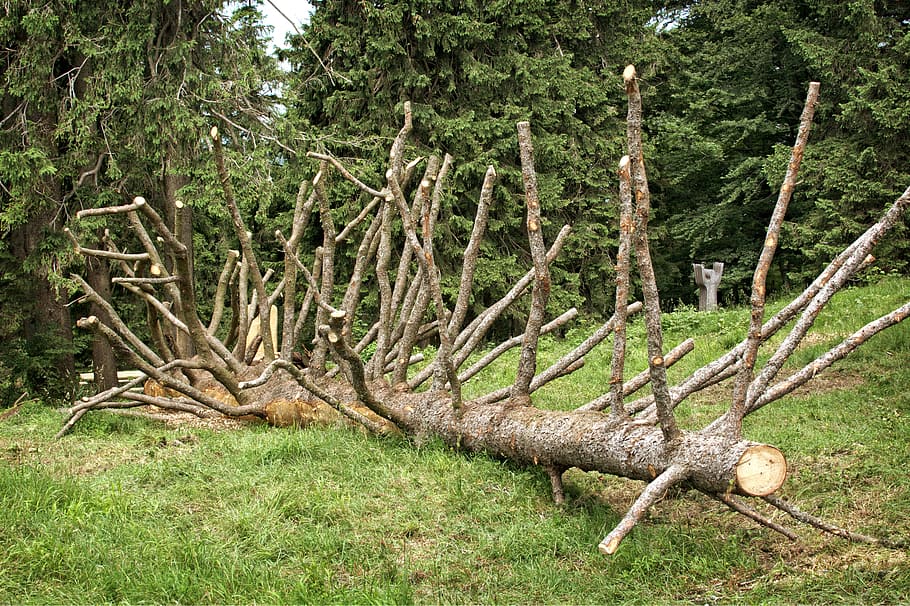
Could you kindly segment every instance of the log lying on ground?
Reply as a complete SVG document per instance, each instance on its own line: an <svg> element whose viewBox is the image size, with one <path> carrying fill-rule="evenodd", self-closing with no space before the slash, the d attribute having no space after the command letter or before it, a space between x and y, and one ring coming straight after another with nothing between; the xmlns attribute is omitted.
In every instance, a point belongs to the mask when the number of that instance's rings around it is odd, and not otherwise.
<svg viewBox="0 0 910 606"><path fill-rule="evenodd" d="M650 507L675 485L702 491L751 519L792 539L796 534L738 499L757 497L801 521L852 540L859 536L803 513L772 495L786 479L785 455L774 446L750 441L743 434L743 417L788 393L877 333L910 315L907 305L861 328L843 343L785 380L773 381L832 295L867 263L871 249L903 217L910 202L909 188L869 230L835 259L807 289L772 318L764 321L765 279L804 150L818 94L818 84L811 84L790 164L754 276L749 334L744 342L671 387L665 369L694 348L690 339L668 352L664 350L659 301L647 234L650 200L641 134L642 108L635 69L630 65L623 74L629 105L627 120L628 154L619 162L620 230L615 315L583 343L542 371L537 368L538 336L561 327L578 314L573 308L546 322L551 285L550 270L571 228L565 226L547 246L536 182L531 124L517 124L531 268L501 299L469 320L467 311L496 178L495 168L487 169L456 295L447 300L434 256L433 238L452 157L406 160L407 140L413 126L409 103L404 105L404 124L393 142L382 186L368 184L377 177L357 176L330 154L309 154L321 163L315 177L299 187L289 239L275 233L285 257L283 278L270 288L232 193L217 129L212 130L215 158L239 246L229 254L216 289L215 312L204 323L196 304L196 284L186 248L145 200L80 214L124 219L141 252L124 252L108 237L106 250L84 248L74 233L69 234L78 254L114 259L126 275L116 282L147 305L149 344L83 279L74 277L87 298L106 312L108 319L83 318L79 326L102 333L125 358L150 379L143 394L130 391L136 382L75 402L60 436L90 410L150 405L206 415L257 416L276 424L323 422L342 417L375 433L439 437L456 448L487 453L543 469L551 481L554 500L563 500L562 473L569 468L601 472L648 483L637 500L600 545L601 552L612 554ZM581 368L587 353L613 335L613 356L603 395L567 413L533 407L534 391ZM689 395L733 376L737 380L730 409L701 430L685 431L677 425L674 408ZM483 377L483 369L512 346L521 348L513 384L464 401L461 384ZM352 221L341 229L334 225L325 176L333 169L370 200ZM501 313L523 297L529 297L530 314L523 333L479 356L485 337ZM630 316L643 308L648 344L648 369L626 379L625 330ZM359 235L356 259L340 302L335 300L338 248ZM757 371L758 349L797 316L790 333L764 367ZM318 212L323 241L306 262L302 236L313 212ZM361 284L369 278L377 283L379 310L373 319L361 313ZM418 340L435 337L438 355L417 372L412 369ZM633 252L644 302L629 301ZM220 326L227 296L233 313L224 340ZM652 395L633 401L625 399L650 382ZM355 321L370 328L356 343L351 333ZM247 339L251 327L262 327L262 338ZM282 305L280 329L274 305ZM170 274L161 259L172 259Z"/></svg>

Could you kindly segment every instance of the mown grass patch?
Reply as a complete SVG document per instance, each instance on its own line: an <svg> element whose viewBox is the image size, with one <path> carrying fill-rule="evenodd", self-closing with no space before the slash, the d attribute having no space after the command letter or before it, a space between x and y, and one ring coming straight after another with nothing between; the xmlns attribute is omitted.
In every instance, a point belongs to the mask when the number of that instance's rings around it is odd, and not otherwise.
<svg viewBox="0 0 910 606"><path fill-rule="evenodd" d="M906 552L853 545L800 528L801 542L791 543L698 494L671 494L648 515L611 559L598 554L595 544L609 531L641 489L640 483L574 470L567 475L568 504L554 506L545 474L485 456L457 453L440 443L373 438L343 426L290 430L255 425L231 431L178 427L105 413L86 416L69 437L53 441L62 415L33 401L0 424L0 603L182 602L187 603L784 603L900 603L910 601L910 564ZM791 472L782 494L809 511L870 534L910 537L910 486L905 467L910 439L910 330L902 325L834 368L835 389L825 378L748 418L747 437L777 445L787 454ZM850 320L822 316L814 329L817 342L799 354L801 364L860 325L910 293L909 280L891 279L842 293L831 305ZM740 340L747 311L740 309L704 314L686 311L666 316L667 345L695 335L698 347L674 372L685 373L726 350L732 330ZM601 393L610 350L602 347L575 376L542 390L536 402L552 408L571 408ZM691 428L706 424L724 407L726 386L687 403L679 412ZM583 339L581 331L572 331L563 339L547 338L542 353L553 360ZM508 384L515 365L508 356L482 379L488 384ZM637 350L630 354L630 373L644 367L644 357ZM632 348L644 343L640 327L632 326Z"/></svg>

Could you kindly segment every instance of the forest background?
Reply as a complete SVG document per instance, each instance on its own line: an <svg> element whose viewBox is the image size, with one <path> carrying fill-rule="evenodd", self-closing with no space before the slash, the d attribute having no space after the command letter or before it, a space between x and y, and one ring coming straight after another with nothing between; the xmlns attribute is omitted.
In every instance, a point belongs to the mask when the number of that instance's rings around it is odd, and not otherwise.
<svg viewBox="0 0 910 606"><path fill-rule="evenodd" d="M75 295L67 275L77 269L127 317L145 314L111 287L107 266L77 257L62 230L78 210L120 203L141 194L166 218L179 198L192 209L195 232L181 235L192 246L195 271L213 291L227 250L237 248L205 138L214 123L223 133L230 169L261 259L280 262L274 230L289 224L299 183L316 172L306 151L331 152L363 174L380 174L407 100L414 110L413 153L450 153L456 158L444 209L452 219L438 226L436 259L443 271L459 265L484 172L491 163L499 173L482 265L475 278L478 309L493 301L531 264L522 226L520 164L513 136L516 121L531 120L547 241L564 222L575 226L554 273L553 309L575 305L593 319L611 314L618 193L614 169L624 146L624 95L619 75L628 62L638 65L646 110L646 149L654 208L653 251L664 308L697 301L691 263L724 261L721 300L728 304L744 301L809 81L819 80L824 93L768 286L771 292L800 288L892 202L909 182L910 96L910 6L897 0L637 2L493 1L314 1L312 18L273 52L259 2L16 0L4 4L0 23L0 407L27 391L50 401L71 398L77 388L75 369L117 367L109 347L72 328L74 319L94 312ZM909 272L910 242L904 225L879 249L874 274ZM332 203L339 222L356 214L364 203L356 189ZM81 221L80 240L101 242L106 223ZM526 314L519 305L496 328L501 336Z"/></svg>

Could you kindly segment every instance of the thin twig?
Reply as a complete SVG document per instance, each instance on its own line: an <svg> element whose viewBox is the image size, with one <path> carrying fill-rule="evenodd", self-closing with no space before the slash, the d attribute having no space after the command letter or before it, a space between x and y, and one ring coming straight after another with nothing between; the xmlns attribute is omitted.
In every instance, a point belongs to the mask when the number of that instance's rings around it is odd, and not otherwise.
<svg viewBox="0 0 910 606"><path fill-rule="evenodd" d="M910 543L905 539L894 540L874 537L847 530L800 510L795 506L777 496L769 495L760 498L799 521L805 523L823 531L848 540L854 542L879 545L890 548L899 549L906 549Z"/></svg>

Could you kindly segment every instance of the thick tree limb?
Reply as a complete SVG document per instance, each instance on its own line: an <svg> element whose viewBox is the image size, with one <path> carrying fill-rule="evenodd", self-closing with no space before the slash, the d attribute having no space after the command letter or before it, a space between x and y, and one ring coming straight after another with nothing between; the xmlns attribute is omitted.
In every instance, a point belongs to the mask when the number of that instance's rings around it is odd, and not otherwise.
<svg viewBox="0 0 910 606"><path fill-rule="evenodd" d="M535 275L532 290L532 300L522 343L522 347L515 379L511 391L512 397L530 404L530 386L536 371L536 365L538 340L551 287L550 277L542 231L542 221L536 175L534 168L533 146L529 122L519 122L517 126L524 188L527 212L526 226Z"/></svg>
<svg viewBox="0 0 910 606"><path fill-rule="evenodd" d="M673 442L679 435L668 386L663 351L659 296L648 244L648 223L650 212L650 196L644 163L641 134L642 113L641 100L634 66L628 65L623 74L628 99L627 134L632 182L635 201L634 243L638 268L642 283L647 334L649 368L658 419L667 442Z"/></svg>
<svg viewBox="0 0 910 606"><path fill-rule="evenodd" d="M385 419L392 420L390 409L386 404L375 396L367 382L364 366L359 356L354 352L349 343L350 333L350 327L343 312L332 313L330 320L330 326L320 326L320 332L327 340L339 358L348 364L351 376L351 384L361 402L371 410Z"/></svg>

